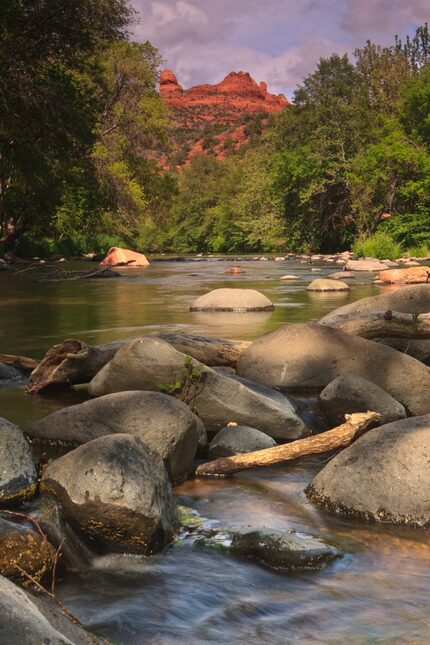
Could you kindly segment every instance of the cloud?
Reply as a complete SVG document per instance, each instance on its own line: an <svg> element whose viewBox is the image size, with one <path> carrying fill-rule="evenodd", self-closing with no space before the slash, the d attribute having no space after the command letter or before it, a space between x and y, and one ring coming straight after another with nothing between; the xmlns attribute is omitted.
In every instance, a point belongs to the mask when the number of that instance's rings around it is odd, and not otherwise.
<svg viewBox="0 0 430 645"><path fill-rule="evenodd" d="M391 44L395 34L413 33L416 26L430 19L430 0L324 0L211 0L132 0L141 17L134 34L137 40L150 40L160 51L168 66L174 70L179 80L185 87L204 82L218 82L231 71L246 70L259 81L267 81L270 91L291 93L304 76L312 72L319 58L334 53L351 52L371 38L382 44Z"/></svg>

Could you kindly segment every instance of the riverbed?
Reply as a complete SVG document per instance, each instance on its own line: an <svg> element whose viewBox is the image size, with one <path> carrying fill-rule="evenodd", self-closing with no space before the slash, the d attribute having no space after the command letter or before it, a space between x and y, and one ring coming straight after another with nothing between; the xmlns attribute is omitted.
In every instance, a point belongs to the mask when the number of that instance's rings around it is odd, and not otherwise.
<svg viewBox="0 0 430 645"><path fill-rule="evenodd" d="M58 582L57 595L87 628L118 644L218 643L352 643L427 643L429 639L430 546L429 531L352 522L322 512L305 498L303 489L323 464L325 458L312 458L293 464L246 472L228 480L193 480L174 488L179 502L197 511L213 526L249 525L293 529L320 537L344 550L344 556L320 572L292 575L279 574L220 553L204 551L185 541L152 558L116 555L97 558L91 571L71 572ZM49 282L36 280L27 274L0 274L0 352L41 358L50 346L67 338L78 338L92 345L154 332L180 331L238 339L251 340L288 322L314 322L330 310L357 299L382 292L372 284L370 274L356 275L349 292L323 294L304 291L309 281L340 269L334 264L311 264L294 260L279 262L241 259L240 265L246 273L234 275L224 273L233 262L227 260L191 258L186 261L154 261L149 268L121 270L122 278ZM214 288L234 286L259 289L275 303L274 312L245 314L188 312L189 305L198 296ZM83 394L28 397L23 387L0 388L0 415L25 428L29 423L62 406L81 401ZM61 270L58 264L39 271L41 277ZM88 269L88 263L67 264L67 270ZM296 274L297 280L280 281L283 274Z"/></svg>

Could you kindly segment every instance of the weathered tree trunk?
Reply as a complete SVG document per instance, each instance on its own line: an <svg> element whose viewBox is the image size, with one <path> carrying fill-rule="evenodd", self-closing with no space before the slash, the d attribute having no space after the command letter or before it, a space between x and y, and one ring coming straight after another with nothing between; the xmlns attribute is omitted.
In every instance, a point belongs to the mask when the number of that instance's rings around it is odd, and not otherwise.
<svg viewBox="0 0 430 645"><path fill-rule="evenodd" d="M34 394L49 388L60 387L64 388L74 384L85 383L90 381L102 367L112 359L120 347L132 339L96 346L90 346L81 341L71 339L50 348L44 358L31 375L28 386L28 392ZM226 340L189 334L157 334L156 337L169 343L179 351L191 356L209 366L235 366L242 351L249 346L251 342Z"/></svg>
<svg viewBox="0 0 430 645"><path fill-rule="evenodd" d="M351 314L341 314L321 324L335 328L350 334L359 336L367 339L392 337L414 339L425 339L430 338L430 313L420 314L410 314L388 311L382 312L362 312Z"/></svg>
<svg viewBox="0 0 430 645"><path fill-rule="evenodd" d="M31 358L16 355L4 354L0 354L0 362L8 365L20 371L24 374L28 374L37 368L39 362Z"/></svg>
<svg viewBox="0 0 430 645"><path fill-rule="evenodd" d="M289 443L271 448L233 456L218 459L214 461L199 465L195 473L197 477L224 476L231 475L239 471L276 464L316 454L328 452L336 449L346 447L365 431L378 424L381 419L381 415L373 412L357 413L346 415L346 422L340 426L325 432Z"/></svg>

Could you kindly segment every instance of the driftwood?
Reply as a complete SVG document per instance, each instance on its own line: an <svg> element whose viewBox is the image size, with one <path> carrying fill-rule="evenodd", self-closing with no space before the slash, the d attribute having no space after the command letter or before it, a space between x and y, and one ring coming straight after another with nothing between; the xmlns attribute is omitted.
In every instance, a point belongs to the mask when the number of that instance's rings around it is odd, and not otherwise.
<svg viewBox="0 0 430 645"><path fill-rule="evenodd" d="M112 359L120 347L132 339L125 340L97 346L91 346L79 340L69 339L58 345L51 347L41 362L30 376L28 387L28 392L32 394L39 393L46 389L69 387L71 385L89 382L105 364ZM156 337L169 343L179 351L191 356L209 366L235 366L242 351L249 346L251 342L226 340L189 334L157 334Z"/></svg>
<svg viewBox="0 0 430 645"><path fill-rule="evenodd" d="M31 358L16 355L4 354L0 354L0 362L13 367L24 374L28 374L37 368L39 362Z"/></svg>
<svg viewBox="0 0 430 645"><path fill-rule="evenodd" d="M395 312L389 310L384 312L360 312L352 314L342 314L325 322L320 323L340 330L352 335L358 336L369 339L378 338L387 338L430 339L430 313L416 314L410 314Z"/></svg>
<svg viewBox="0 0 430 645"><path fill-rule="evenodd" d="M120 273L113 271L109 266L90 271L81 272L57 270L52 278L52 274L39 279L39 281L47 282L70 281L85 279L106 278L121 277ZM114 266L124 266L124 262L119 264Z"/></svg>
<svg viewBox="0 0 430 645"><path fill-rule="evenodd" d="M365 413L356 413L346 416L346 422L340 426L325 432L271 448L223 458L199 465L195 472L196 477L227 476L240 471L284 462L321 453L329 452L339 448L346 447L365 431L378 424L382 417L379 413L369 412Z"/></svg>

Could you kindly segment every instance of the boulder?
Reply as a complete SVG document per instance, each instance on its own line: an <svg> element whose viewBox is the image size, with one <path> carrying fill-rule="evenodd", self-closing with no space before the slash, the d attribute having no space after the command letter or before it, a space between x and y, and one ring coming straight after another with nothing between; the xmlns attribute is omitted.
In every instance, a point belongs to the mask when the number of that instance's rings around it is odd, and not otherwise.
<svg viewBox="0 0 430 645"><path fill-rule="evenodd" d="M206 444L206 434L201 420L182 402L168 395L158 392L125 391L108 395L73 406L61 409L32 424L27 431L30 436L54 442L68 442L74 444L81 444L102 436L117 433L123 433L139 437L150 447L160 454L172 481L176 481L186 476L191 469L199 443Z"/></svg>
<svg viewBox="0 0 430 645"><path fill-rule="evenodd" d="M4 260L1 257L0 259L0 272L3 271L10 271L11 269L10 265Z"/></svg>
<svg viewBox="0 0 430 645"><path fill-rule="evenodd" d="M319 397L319 405L323 414L332 426L338 426L344 422L346 414L371 411L382 414L381 425L406 417L406 412L404 407L384 390L375 384L357 374L350 373L340 375L325 387Z"/></svg>
<svg viewBox="0 0 430 645"><path fill-rule="evenodd" d="M21 430L16 426L5 419L0 418L0 504L18 503L26 500L32 496L36 492L37 475L30 448Z"/></svg>
<svg viewBox="0 0 430 645"><path fill-rule="evenodd" d="M386 270L381 272L376 276L376 280L392 284L430 284L430 267L424 266L418 266L409 268L393 269Z"/></svg>
<svg viewBox="0 0 430 645"><path fill-rule="evenodd" d="M55 549L41 533L13 523L0 517L0 575L28 584L28 578L20 569L39 582L47 573L51 572L55 559Z"/></svg>
<svg viewBox="0 0 430 645"><path fill-rule="evenodd" d="M223 457L255 451L270 448L276 446L276 442L266 434L254 428L245 426L229 426L221 429L216 435L209 445L209 455L214 458Z"/></svg>
<svg viewBox="0 0 430 645"><path fill-rule="evenodd" d="M5 578L0 576L0 642L6 645L100 645L107 642L91 634L73 620L56 604L45 596L33 594L25 591Z"/></svg>
<svg viewBox="0 0 430 645"><path fill-rule="evenodd" d="M430 367L430 339L417 339L395 338L383 338L378 340L378 342L385 344L401 352L406 353L416 359L424 363Z"/></svg>
<svg viewBox="0 0 430 645"><path fill-rule="evenodd" d="M325 292L330 291L349 291L350 289L349 285L344 282L340 280L324 279L316 279L311 282L306 288L307 291Z"/></svg>
<svg viewBox="0 0 430 645"><path fill-rule="evenodd" d="M48 493L57 499L67 520L102 549L148 554L160 550L170 541L176 529L176 510L167 473L160 455L145 444L140 438L124 434L114 434L95 439L79 447L49 464L45 471L40 485L42 493Z"/></svg>
<svg viewBox="0 0 430 645"><path fill-rule="evenodd" d="M251 346L242 353L238 363L238 374L269 386L289 390L320 390L341 374L353 372L375 383L404 405L411 415L422 415L430 412L430 369L418 361L387 346L319 324L290 324L282 327L257 339Z"/></svg>
<svg viewBox="0 0 430 645"><path fill-rule="evenodd" d="M336 309L324 316L319 322L323 324L330 324L330 320L334 319L338 316L363 312L373 312L390 310L405 313L411 313L418 312L423 313L430 312L430 285L418 285L414 286L408 286L401 289L375 296L364 298Z"/></svg>
<svg viewBox="0 0 430 645"><path fill-rule="evenodd" d="M273 303L263 294L253 289L225 288L219 288L211 291L195 300L190 307L190 311L231 311L238 312L261 311L270 311L274 309Z"/></svg>
<svg viewBox="0 0 430 645"><path fill-rule="evenodd" d="M258 425L259 429L275 439L290 440L300 438L308 433L306 426L296 414L291 403L279 393L263 389L256 384L248 384L212 369L178 351L169 344L155 337L148 336L135 340L122 347L111 361L94 377L89 386L89 391L94 397L114 392L139 389L156 391L161 388L181 398L196 411L208 431L217 431L232 421L242 425Z"/></svg>
<svg viewBox="0 0 430 645"><path fill-rule="evenodd" d="M21 372L20 372L13 367L4 363L0 362L0 385L4 385L13 382L17 383L25 381Z"/></svg>
<svg viewBox="0 0 430 645"><path fill-rule="evenodd" d="M294 280L298 279L298 276L296 275L291 274L287 274L280 277L280 280Z"/></svg>
<svg viewBox="0 0 430 645"><path fill-rule="evenodd" d="M246 271L240 267L236 266L231 266L233 267L230 267L223 273L228 274L238 274L245 273Z"/></svg>
<svg viewBox="0 0 430 645"><path fill-rule="evenodd" d="M430 458L430 415L400 420L369 431L335 457L324 467L307 488L306 493L310 498L329 510L365 519L424 527L430 526L430 506L429 502L430 474L429 464Z"/></svg>
<svg viewBox="0 0 430 645"><path fill-rule="evenodd" d="M356 277L356 273L352 271L339 271L328 275L328 278L336 280L353 279L357 278Z"/></svg>
<svg viewBox="0 0 430 645"><path fill-rule="evenodd" d="M366 271L370 272L375 271L382 271L387 269L386 264L376 259L359 259L355 260L349 259L345 265L345 270L350 271Z"/></svg>
<svg viewBox="0 0 430 645"><path fill-rule="evenodd" d="M145 255L126 249L115 247L111 247L106 256L100 263L100 267L107 267L119 265L130 268L139 267L146 267L150 264Z"/></svg>

